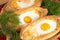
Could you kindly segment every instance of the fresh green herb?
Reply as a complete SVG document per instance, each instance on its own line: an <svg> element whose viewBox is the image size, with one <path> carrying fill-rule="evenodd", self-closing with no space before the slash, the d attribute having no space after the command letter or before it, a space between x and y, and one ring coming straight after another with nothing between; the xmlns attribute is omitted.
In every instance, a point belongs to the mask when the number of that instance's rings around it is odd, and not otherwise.
<svg viewBox="0 0 60 40"><path fill-rule="evenodd" d="M48 15L60 15L60 2L58 2L51 0L43 0L42 5L42 7L44 7L48 9Z"/></svg>
<svg viewBox="0 0 60 40"><path fill-rule="evenodd" d="M9 22L10 23L17 24L15 25L19 24L19 20L18 15L14 13L11 11L6 11L5 13L4 11L0 17L0 22L1 24L5 24Z"/></svg>
<svg viewBox="0 0 60 40"><path fill-rule="evenodd" d="M7 12L3 12L1 16L0 14L0 24L2 28L0 30L0 35L4 34L5 35L9 35L10 39L11 40L18 40L19 37L18 34L13 25L9 25L11 24L20 25L19 24L19 20L18 15L14 13L11 11L5 11ZM10 24L9 24L9 23L10 23Z"/></svg>
<svg viewBox="0 0 60 40"><path fill-rule="evenodd" d="M11 11L5 11L7 12L3 12L1 16L0 14L0 24L3 26L10 23L11 24L19 25L17 24L19 24L19 20L18 15L14 13Z"/></svg>
<svg viewBox="0 0 60 40"><path fill-rule="evenodd" d="M18 34L15 29L14 29L10 27L4 27L6 28L2 28L0 31L0 35L7 35L11 38L8 40L18 40L19 38Z"/></svg>

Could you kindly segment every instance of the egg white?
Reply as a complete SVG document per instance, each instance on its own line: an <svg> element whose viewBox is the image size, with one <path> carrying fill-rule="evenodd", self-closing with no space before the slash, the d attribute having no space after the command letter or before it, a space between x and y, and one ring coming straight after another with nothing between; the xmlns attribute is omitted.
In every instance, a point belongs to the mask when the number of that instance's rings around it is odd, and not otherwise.
<svg viewBox="0 0 60 40"><path fill-rule="evenodd" d="M22 8L26 8L32 6L34 4L35 0L30 0L30 3L29 4L25 4L22 2L16 2L18 6Z"/></svg>
<svg viewBox="0 0 60 40"><path fill-rule="evenodd" d="M31 10L26 12L25 12L20 15L19 17L20 21L20 25L27 26L25 25L29 25L28 24L24 22L24 18L27 16L31 17L32 18L32 22L39 18L41 16L34 11L36 10Z"/></svg>
<svg viewBox="0 0 60 40"><path fill-rule="evenodd" d="M47 34L55 30L57 26L57 22L56 22L52 20L45 20L41 21L33 27L35 28L37 33L39 34L37 35L42 35ZM41 25L43 24L46 23L50 25L50 29L46 31L45 31L41 29Z"/></svg>

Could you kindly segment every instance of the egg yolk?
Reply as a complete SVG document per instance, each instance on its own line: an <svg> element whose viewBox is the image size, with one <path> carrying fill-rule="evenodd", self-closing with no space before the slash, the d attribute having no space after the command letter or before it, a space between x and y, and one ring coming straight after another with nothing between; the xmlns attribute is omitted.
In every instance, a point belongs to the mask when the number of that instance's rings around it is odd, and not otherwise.
<svg viewBox="0 0 60 40"><path fill-rule="evenodd" d="M46 23L45 23L41 25L41 29L45 31L49 30L50 29L50 25Z"/></svg>
<svg viewBox="0 0 60 40"><path fill-rule="evenodd" d="M25 4L29 4L30 2L30 0L21 0L21 2L23 2Z"/></svg>
<svg viewBox="0 0 60 40"><path fill-rule="evenodd" d="M24 21L27 23L31 23L32 20L31 17L27 16L24 18Z"/></svg>

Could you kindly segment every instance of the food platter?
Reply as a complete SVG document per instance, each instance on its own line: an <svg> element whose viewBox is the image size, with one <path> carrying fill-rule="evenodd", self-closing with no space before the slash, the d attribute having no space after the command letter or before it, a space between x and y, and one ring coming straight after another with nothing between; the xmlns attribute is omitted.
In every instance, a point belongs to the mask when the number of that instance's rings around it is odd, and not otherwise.
<svg viewBox="0 0 60 40"><path fill-rule="evenodd" d="M0 0L0 40L60 40L60 1L58 0Z"/></svg>

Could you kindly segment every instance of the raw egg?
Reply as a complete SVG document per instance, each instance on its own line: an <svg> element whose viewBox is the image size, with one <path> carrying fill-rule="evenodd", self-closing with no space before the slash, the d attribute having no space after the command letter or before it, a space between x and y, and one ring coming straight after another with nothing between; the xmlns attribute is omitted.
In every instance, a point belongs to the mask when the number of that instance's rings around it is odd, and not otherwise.
<svg viewBox="0 0 60 40"><path fill-rule="evenodd" d="M33 5L35 1L36 0L21 0L20 2L16 2L18 3L16 4L22 8L26 8Z"/></svg>
<svg viewBox="0 0 60 40"><path fill-rule="evenodd" d="M28 16L27 15L24 19L25 22L28 23L32 22L32 18Z"/></svg>
<svg viewBox="0 0 60 40"><path fill-rule="evenodd" d="M53 20L43 20L36 25L38 27L36 29L39 34L44 35L42 34L47 34L55 30L57 26L57 22Z"/></svg>
<svg viewBox="0 0 60 40"><path fill-rule="evenodd" d="M60 30L59 28L60 26L58 24L60 24L60 21L58 21L60 18L56 16L45 16L45 17L41 17L40 19L37 20L32 23L29 25L27 27L21 30L21 34L20 34L20 37L22 37L23 40L25 39L28 39L28 37L33 40L37 39L36 40L45 40L45 39L51 38L53 36L58 33ZM30 33L30 35L28 35ZM28 31L28 30L30 30ZM30 32L28 33L28 32ZM27 33L25 34L25 33ZM59 22L59 23L58 23ZM32 36L31 36L32 35Z"/></svg>
<svg viewBox="0 0 60 40"><path fill-rule="evenodd" d="M41 5L42 0L9 0L8 4L6 8L7 10L7 8L12 10L13 9L17 10L18 9L22 9L26 8L33 7L35 6L40 7Z"/></svg>
<svg viewBox="0 0 60 40"><path fill-rule="evenodd" d="M40 17L39 14L35 13L35 11L34 10L30 10L30 11L22 13L19 17L20 21L20 24L25 26L26 25L27 25L36 20Z"/></svg>
<svg viewBox="0 0 60 40"><path fill-rule="evenodd" d="M38 7L32 7L28 8L16 11L16 12L19 16L20 25L22 26L26 26L35 21L41 17L46 16L48 12L47 13L47 9L45 9Z"/></svg>

